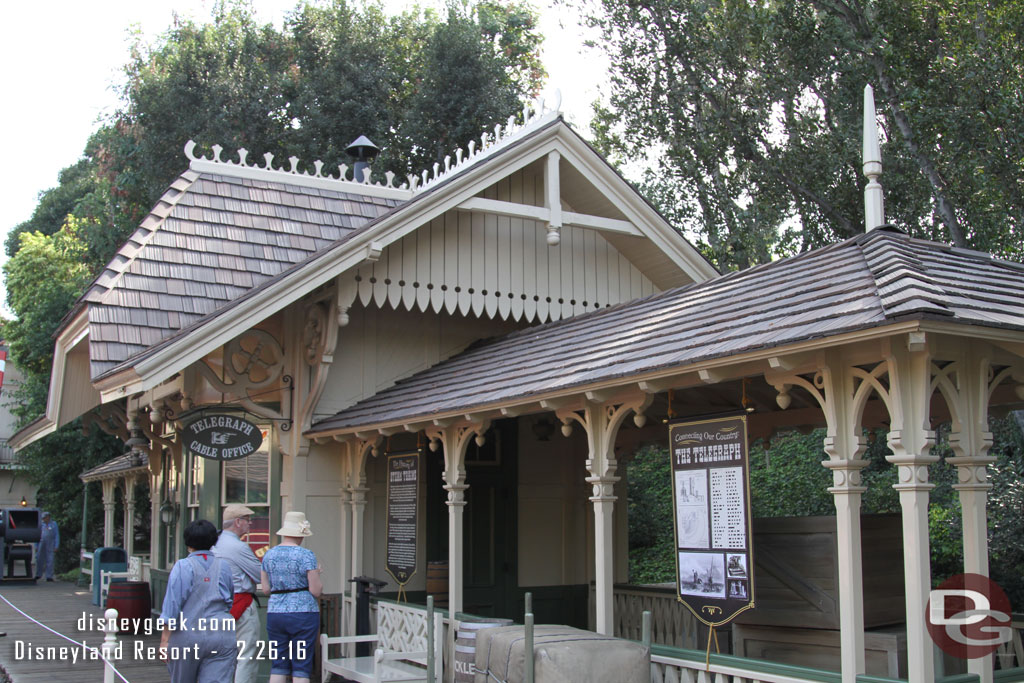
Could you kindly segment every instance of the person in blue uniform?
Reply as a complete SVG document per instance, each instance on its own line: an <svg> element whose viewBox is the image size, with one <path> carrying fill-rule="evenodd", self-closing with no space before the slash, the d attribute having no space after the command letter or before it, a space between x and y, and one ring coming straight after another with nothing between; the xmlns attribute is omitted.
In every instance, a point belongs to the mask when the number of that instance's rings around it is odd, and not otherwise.
<svg viewBox="0 0 1024 683"><path fill-rule="evenodd" d="M160 637L172 683L224 683L233 680L237 651L235 637L235 621L230 612L233 600L232 571L227 561L214 555L211 550L218 538L218 529L208 520L195 520L184 529L184 541L190 552L187 557L175 563L169 576L161 614L165 627Z"/></svg>
<svg viewBox="0 0 1024 683"><path fill-rule="evenodd" d="M263 557L261 583L264 592L270 593L266 625L269 641L275 644L276 654L271 667L270 683L284 683L289 675L294 683L308 683L311 676L315 641L319 630L319 597L322 592L321 573L315 553L300 546L303 540L313 534L304 513L292 511L285 514L284 526L276 533L282 537L281 544L269 550Z"/></svg>
<svg viewBox="0 0 1024 683"><path fill-rule="evenodd" d="M49 512L45 511L42 514L41 533L40 540L37 546L36 563L37 561L36 579L42 578L45 574L46 581L54 582L54 554L60 543L59 529L56 523L52 521Z"/></svg>

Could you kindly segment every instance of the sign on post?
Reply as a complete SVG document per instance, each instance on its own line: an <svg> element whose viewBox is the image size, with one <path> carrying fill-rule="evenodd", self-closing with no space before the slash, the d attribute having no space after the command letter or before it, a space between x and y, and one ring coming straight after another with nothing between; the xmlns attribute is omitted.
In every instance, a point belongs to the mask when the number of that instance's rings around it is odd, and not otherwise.
<svg viewBox="0 0 1024 683"><path fill-rule="evenodd" d="M221 461L235 460L247 457L259 449L263 441L263 435L260 428L244 419L229 415L208 415L191 422L184 430L186 445L193 454L204 458Z"/></svg>
<svg viewBox="0 0 1024 683"><path fill-rule="evenodd" d="M717 626L727 623L740 613L754 607L754 596L746 416L739 416L671 423L669 429L673 484L674 518L677 567L677 598L702 622L709 626Z"/></svg>
<svg viewBox="0 0 1024 683"><path fill-rule="evenodd" d="M399 585L400 591L415 573L417 564L417 515L419 499L420 454L417 450L412 452L388 455L386 552L386 570Z"/></svg>

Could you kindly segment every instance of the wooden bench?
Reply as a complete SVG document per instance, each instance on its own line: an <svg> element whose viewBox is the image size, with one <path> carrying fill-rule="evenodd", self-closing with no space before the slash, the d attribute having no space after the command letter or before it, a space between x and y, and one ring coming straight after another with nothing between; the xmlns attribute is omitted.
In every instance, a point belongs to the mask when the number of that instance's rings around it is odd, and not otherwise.
<svg viewBox="0 0 1024 683"><path fill-rule="evenodd" d="M420 681L431 683L441 682L442 643L434 635L442 632L442 615L432 610L432 599L428 598L428 607L380 601L377 606L377 633L372 635L331 637L324 633L320 634L321 654L321 681L327 683L332 673L360 683L378 683L382 681ZM350 643L376 643L374 656L329 658L329 646Z"/></svg>

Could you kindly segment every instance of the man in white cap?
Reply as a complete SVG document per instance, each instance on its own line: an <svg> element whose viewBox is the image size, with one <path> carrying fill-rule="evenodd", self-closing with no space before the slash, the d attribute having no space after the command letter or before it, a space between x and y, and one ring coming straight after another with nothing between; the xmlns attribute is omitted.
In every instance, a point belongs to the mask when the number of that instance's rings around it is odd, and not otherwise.
<svg viewBox="0 0 1024 683"><path fill-rule="evenodd" d="M261 575L261 563L248 544L240 539L249 533L253 510L241 504L230 504L224 508L222 530L213 549L214 555L224 559L231 566L233 582L234 602L231 612L236 620L235 640L239 642L238 658L234 679L235 683L252 683L256 678L259 663L256 652L256 642L260 636L260 624L255 601L255 590Z"/></svg>

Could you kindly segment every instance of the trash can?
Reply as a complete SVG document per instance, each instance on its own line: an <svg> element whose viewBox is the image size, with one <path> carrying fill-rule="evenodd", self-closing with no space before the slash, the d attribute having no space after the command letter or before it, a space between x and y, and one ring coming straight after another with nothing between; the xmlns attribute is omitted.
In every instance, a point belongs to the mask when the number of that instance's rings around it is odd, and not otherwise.
<svg viewBox="0 0 1024 683"><path fill-rule="evenodd" d="M125 550L119 547L101 547L94 550L92 567L93 575L93 604L101 607L102 571L113 572L127 572L127 556ZM121 582L125 579L116 579L114 581Z"/></svg>

